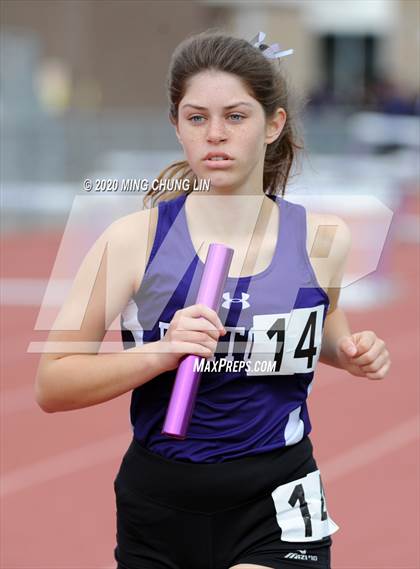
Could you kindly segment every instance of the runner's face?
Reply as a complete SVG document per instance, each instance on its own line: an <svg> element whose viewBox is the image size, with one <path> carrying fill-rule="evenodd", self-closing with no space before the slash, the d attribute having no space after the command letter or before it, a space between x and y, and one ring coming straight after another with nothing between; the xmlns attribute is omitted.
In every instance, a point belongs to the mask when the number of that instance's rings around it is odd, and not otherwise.
<svg viewBox="0 0 420 569"><path fill-rule="evenodd" d="M183 147L187 161L199 179L210 179L212 187L225 188L233 188L251 182L257 190L262 185L262 177L266 145L276 139L280 133L285 121L285 112L279 115L275 124L267 124L263 108L258 101L249 95L240 79L233 74L211 70L198 73L189 80L187 90L179 105L176 132L178 139ZM231 160L215 161L205 160L209 152L221 152L230 155Z"/></svg>

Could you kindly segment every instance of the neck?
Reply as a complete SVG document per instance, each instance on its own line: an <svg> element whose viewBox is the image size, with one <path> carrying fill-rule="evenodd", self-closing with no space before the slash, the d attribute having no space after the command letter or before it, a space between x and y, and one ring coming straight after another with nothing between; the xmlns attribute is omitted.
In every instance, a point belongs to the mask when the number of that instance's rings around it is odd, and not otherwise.
<svg viewBox="0 0 420 569"><path fill-rule="evenodd" d="M186 210L190 225L197 231L204 235L208 235L215 234L220 236L225 235L248 236L253 227L255 227L256 221L264 200L269 200L262 191L258 194L224 194L208 192L194 192L188 195L186 202Z"/></svg>

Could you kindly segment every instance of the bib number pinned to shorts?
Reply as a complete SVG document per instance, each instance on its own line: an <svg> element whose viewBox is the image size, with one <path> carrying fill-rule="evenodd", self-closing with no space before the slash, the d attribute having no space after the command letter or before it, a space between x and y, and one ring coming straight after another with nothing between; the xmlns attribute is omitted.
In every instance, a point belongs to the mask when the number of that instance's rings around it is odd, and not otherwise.
<svg viewBox="0 0 420 569"><path fill-rule="evenodd" d="M328 515L325 495L319 469L303 477L277 487L271 494L276 512L276 520L281 530L281 540L293 542L302 541L314 541L319 540L337 531L339 527Z"/></svg>

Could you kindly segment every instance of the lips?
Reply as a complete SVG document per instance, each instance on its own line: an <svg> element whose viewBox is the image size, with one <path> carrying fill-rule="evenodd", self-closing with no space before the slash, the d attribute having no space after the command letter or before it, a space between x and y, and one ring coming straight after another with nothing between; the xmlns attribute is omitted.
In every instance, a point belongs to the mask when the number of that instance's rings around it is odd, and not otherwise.
<svg viewBox="0 0 420 569"><path fill-rule="evenodd" d="M213 158L217 158L221 161L220 159L227 160L232 160L233 158L229 154L222 152L209 152L204 158L203 160L212 160Z"/></svg>

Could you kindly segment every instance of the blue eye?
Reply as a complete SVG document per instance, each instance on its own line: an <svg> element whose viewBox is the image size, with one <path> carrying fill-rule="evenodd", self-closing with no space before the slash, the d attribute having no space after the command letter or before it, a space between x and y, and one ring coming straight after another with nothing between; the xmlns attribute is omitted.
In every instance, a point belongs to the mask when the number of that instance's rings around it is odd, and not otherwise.
<svg viewBox="0 0 420 569"><path fill-rule="evenodd" d="M241 119L246 118L241 115L237 113L232 113L230 116L230 117L235 116L240 118ZM236 122L241 122L239 121L233 121Z"/></svg>
<svg viewBox="0 0 420 569"><path fill-rule="evenodd" d="M194 119L204 119L204 117L199 115L195 115L191 117L188 120L194 124L199 124L203 121L197 120ZM228 116L231 117L238 117L238 119L236 120L233 121L235 122L241 122L241 118L242 119L246 118L242 115L238 113L232 113Z"/></svg>

